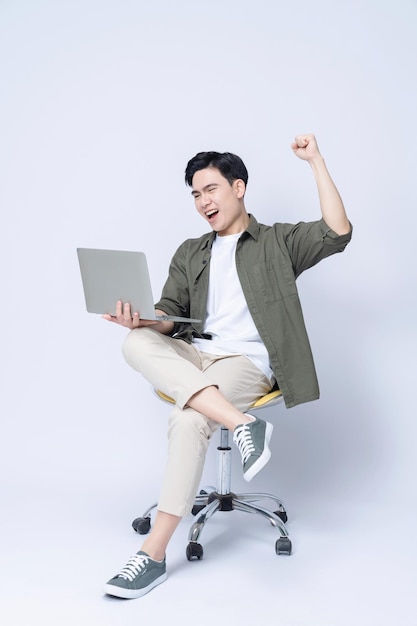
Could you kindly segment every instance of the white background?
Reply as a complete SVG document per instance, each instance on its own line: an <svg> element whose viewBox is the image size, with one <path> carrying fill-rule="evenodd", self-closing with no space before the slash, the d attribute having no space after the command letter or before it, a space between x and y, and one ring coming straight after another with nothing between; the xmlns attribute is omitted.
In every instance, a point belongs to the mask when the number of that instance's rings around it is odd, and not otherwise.
<svg viewBox="0 0 417 626"><path fill-rule="evenodd" d="M131 1L87 0L0 0L1 401L1 607L4 624L127 624L168 622L257 626L269 620L281 626L416 625L416 436L414 391L416 384L416 149L415 145L417 5L413 0L291 0ZM171 255L182 240L208 230L196 213L182 177L187 160L199 150L235 151L249 167L247 207L262 222L312 220L320 214L310 166L293 156L290 145L295 133L314 132L354 224L354 238L344 253L327 260L301 277L299 287L321 386L322 400L287 411L283 406L263 413L274 422L273 459L249 489L277 492L286 501L294 553L290 558L274 555L275 531L262 520L231 512L213 518L204 532L205 559L189 564L184 555L190 520L184 520L167 552L169 581L139 601L124 602L103 597L101 587L141 545L129 523L157 497L165 457L167 408L152 396L149 386L125 364L119 350L126 331L85 312L75 247L80 246L144 250L148 257L155 294L158 299ZM206 463L206 483L215 479L215 444ZM234 455L234 488L245 485Z"/></svg>

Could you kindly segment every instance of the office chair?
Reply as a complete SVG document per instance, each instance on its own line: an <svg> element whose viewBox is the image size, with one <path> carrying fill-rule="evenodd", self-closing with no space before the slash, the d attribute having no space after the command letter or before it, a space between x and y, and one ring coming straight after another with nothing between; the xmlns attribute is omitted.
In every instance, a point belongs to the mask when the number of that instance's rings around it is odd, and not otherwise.
<svg viewBox="0 0 417 626"><path fill-rule="evenodd" d="M268 493L242 493L236 494L231 491L231 478L232 450L229 444L229 431L221 425L220 430L220 440L218 448L218 471L216 487L206 487L201 489L195 500L192 513L196 518L189 531L189 542L186 549L187 560L202 559L204 551L199 539L206 523L217 511L228 511L237 510L261 516L267 520L276 528L280 535L275 544L276 555L290 555L292 551L292 545L285 524L288 518L283 502L275 496ZM253 412L279 403L283 400L281 390L273 390L255 402L249 410ZM140 534L147 534L151 526L151 511L157 507L156 502L140 517L136 518L132 523L133 529ZM160 391L155 389L156 397L170 404L174 404L174 400ZM273 501L274 511L255 504L262 501Z"/></svg>

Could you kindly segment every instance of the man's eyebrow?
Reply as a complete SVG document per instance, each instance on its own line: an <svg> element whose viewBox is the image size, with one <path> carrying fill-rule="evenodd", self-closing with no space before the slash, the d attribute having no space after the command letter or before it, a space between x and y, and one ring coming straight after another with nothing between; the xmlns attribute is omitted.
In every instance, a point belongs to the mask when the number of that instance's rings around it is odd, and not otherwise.
<svg viewBox="0 0 417 626"><path fill-rule="evenodd" d="M214 182L208 184L203 187L202 191L204 191L211 187L217 187L218 185L219 184ZM198 190L193 190L191 193L192 196L198 195L201 192Z"/></svg>

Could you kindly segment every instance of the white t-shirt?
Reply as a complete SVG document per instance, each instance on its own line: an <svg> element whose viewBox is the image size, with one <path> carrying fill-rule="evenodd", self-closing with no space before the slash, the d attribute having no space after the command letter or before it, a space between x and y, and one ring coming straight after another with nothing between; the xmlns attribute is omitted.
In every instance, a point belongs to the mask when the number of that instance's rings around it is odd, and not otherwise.
<svg viewBox="0 0 417 626"><path fill-rule="evenodd" d="M207 314L204 331L212 336L211 340L196 338L192 342L203 352L218 355L241 354L249 358L272 382L273 374L269 361L269 356L256 328L246 302L237 272L235 258L237 242L241 233L224 236L217 236L214 240L211 253L209 285L207 307Z"/></svg>

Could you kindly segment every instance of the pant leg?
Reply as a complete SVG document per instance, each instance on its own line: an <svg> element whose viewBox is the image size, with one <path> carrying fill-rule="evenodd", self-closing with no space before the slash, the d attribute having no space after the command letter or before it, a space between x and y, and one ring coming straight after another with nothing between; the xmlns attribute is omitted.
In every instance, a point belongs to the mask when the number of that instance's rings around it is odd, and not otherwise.
<svg viewBox="0 0 417 626"><path fill-rule="evenodd" d="M176 406L170 414L168 436L169 440L167 465L157 509L182 517L190 513L201 479L206 454L211 436L219 425L188 406L183 409ZM243 412L248 410L255 400L264 395L271 389L271 384L261 371L248 359L243 356L218 357L202 353L202 365L204 370L217 385L224 396L230 400L233 405Z"/></svg>
<svg viewBox="0 0 417 626"><path fill-rule="evenodd" d="M208 374L203 372L201 353L193 346L184 341L167 336L148 327L133 330L128 334L123 345L123 354L129 365L144 376L154 388L158 389L175 400L176 405L183 408L190 397L206 387L216 384Z"/></svg>

